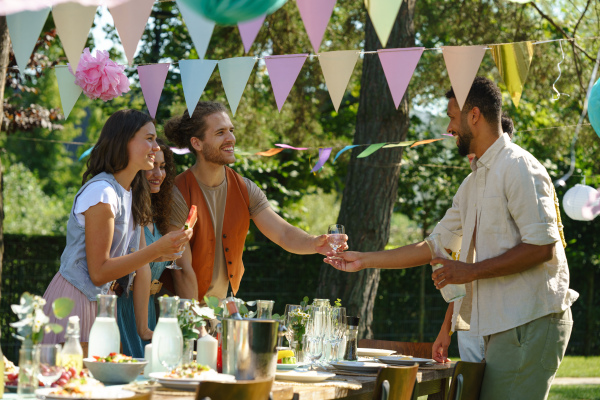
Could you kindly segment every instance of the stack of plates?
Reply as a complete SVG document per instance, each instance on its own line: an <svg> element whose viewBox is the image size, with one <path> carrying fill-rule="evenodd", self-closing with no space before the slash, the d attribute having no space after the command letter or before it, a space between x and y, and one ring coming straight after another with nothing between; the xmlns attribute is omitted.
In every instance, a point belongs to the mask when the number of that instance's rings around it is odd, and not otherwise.
<svg viewBox="0 0 600 400"><path fill-rule="evenodd" d="M279 380L291 381L300 382L307 382L309 383L320 382L335 376L335 374L327 372L319 371L276 371L276 379Z"/></svg>
<svg viewBox="0 0 600 400"><path fill-rule="evenodd" d="M431 363L436 363L433 359L418 358L410 356L384 356L382 357L377 357L378 360L382 362L390 365L407 366L413 366L416 362L420 366L424 366Z"/></svg>
<svg viewBox="0 0 600 400"><path fill-rule="evenodd" d="M150 373L150 377L156 380L159 384L168 388L183 390L196 390L201 381L230 382L235 382L235 376L227 374L219 373L215 371L208 371L193 378L174 378L168 377L166 372L156 372Z"/></svg>
<svg viewBox="0 0 600 400"><path fill-rule="evenodd" d="M336 362L330 362L331 366L338 370L359 373L376 373L382 368L384 368L388 365L377 362L371 362L349 361L340 361Z"/></svg>
<svg viewBox="0 0 600 400"><path fill-rule="evenodd" d="M382 349L368 348L357 348L357 355L360 357L373 357L388 356L396 352L393 350Z"/></svg>

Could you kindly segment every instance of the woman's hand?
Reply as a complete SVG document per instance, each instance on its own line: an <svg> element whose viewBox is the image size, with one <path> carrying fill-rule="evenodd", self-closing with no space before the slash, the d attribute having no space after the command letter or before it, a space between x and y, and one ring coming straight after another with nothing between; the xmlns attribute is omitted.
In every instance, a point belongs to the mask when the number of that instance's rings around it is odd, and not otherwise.
<svg viewBox="0 0 600 400"><path fill-rule="evenodd" d="M160 254L162 253L163 261L179 259L180 255L174 254L183 251L185 243L189 241L193 233L192 229L185 230L181 227L179 230L173 231L168 233L151 245L153 246L157 246Z"/></svg>
<svg viewBox="0 0 600 400"><path fill-rule="evenodd" d="M324 259L324 262L330 264L335 268L342 271L347 272L357 272L365 268L364 262L362 258L364 255L364 253L356 252L346 252L338 253L329 251L328 257Z"/></svg>

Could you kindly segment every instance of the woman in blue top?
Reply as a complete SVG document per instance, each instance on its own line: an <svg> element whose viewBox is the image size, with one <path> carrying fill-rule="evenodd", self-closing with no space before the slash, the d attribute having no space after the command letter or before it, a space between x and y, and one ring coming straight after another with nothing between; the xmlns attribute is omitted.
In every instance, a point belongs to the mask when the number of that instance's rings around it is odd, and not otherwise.
<svg viewBox="0 0 600 400"><path fill-rule="evenodd" d="M156 130L151 118L147 114L133 110L119 110L108 118L88 161L81 188L75 197L67 226L67 245L61 257L61 267L44 294L46 301L44 312L50 316L50 321L65 326L68 318L57 320L51 312L52 302L59 297L71 297L76 303L70 315L78 315L81 322L80 337L85 354L90 330L97 314L96 295L111 293L111 282L134 272L143 280L151 278L149 263L158 259L171 260L179 258L176 254L191 237L192 230L179 230L165 236L147 247L140 228L150 223L152 218L149 187L144 172L153 168L156 154L160 149L156 141ZM44 343L64 343L64 330L58 334L45 334Z"/></svg>
<svg viewBox="0 0 600 400"><path fill-rule="evenodd" d="M150 262L151 278L150 290L148 287L148 281L144 282L140 279L134 280L133 288L135 293L139 285L140 290L149 292L149 301L145 303L141 295L139 300L130 294L120 296L117 302L118 324L121 336L121 341L124 354L137 358L144 358L144 347L148 342L141 338L150 338L156 325L156 313L154 296L160 289L161 285L158 280L169 262ZM144 234L147 246L162 238L162 233L168 233L170 211L172 202L172 190L176 173L176 169L172 152L169 148L161 139L156 139L161 149L155 154L154 169L144 172L150 187L152 216L153 222L144 227ZM147 307L147 319L145 310L141 307ZM136 328L139 323L140 329Z"/></svg>

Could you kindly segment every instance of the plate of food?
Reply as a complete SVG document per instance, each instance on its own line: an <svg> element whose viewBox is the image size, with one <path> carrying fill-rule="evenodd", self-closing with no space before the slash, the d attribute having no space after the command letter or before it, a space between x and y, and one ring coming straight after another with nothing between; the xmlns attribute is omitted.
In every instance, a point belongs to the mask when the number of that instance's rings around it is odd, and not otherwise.
<svg viewBox="0 0 600 400"><path fill-rule="evenodd" d="M149 374L149 376L165 387L182 390L196 390L199 382L204 381L229 382L235 381L235 376L227 374L219 373L207 366L193 362L194 363L185 364L169 372L154 372Z"/></svg>
<svg viewBox="0 0 600 400"><path fill-rule="evenodd" d="M360 357L371 357L390 356L390 355L395 353L397 351L385 349L365 348L357 348L357 355Z"/></svg>
<svg viewBox="0 0 600 400"><path fill-rule="evenodd" d="M363 373L377 373L381 369L387 367L387 364L377 362L345 361L340 361L336 362L330 362L329 364L333 366L336 370Z"/></svg>
<svg viewBox="0 0 600 400"><path fill-rule="evenodd" d="M335 376L335 373L332 373L320 371L276 371L276 379L280 380L298 382L303 382L310 383L321 382L327 379Z"/></svg>
<svg viewBox="0 0 600 400"><path fill-rule="evenodd" d="M121 384L128 383L136 379L143 371L148 362L144 359L138 359L118 353L111 353L106 357L101 357L95 356L83 359L83 363L90 371L94 378L106 384Z"/></svg>
<svg viewBox="0 0 600 400"><path fill-rule="evenodd" d="M71 379L68 383L61 387L39 389L35 391L36 396L41 399L121 399L135 396L135 392L129 391L116 387L106 387L98 380L88 377Z"/></svg>
<svg viewBox="0 0 600 400"><path fill-rule="evenodd" d="M278 350L277 370L282 370L284 371L289 370L293 370L303 366L307 364L303 363L298 363L293 350L288 349Z"/></svg>
<svg viewBox="0 0 600 400"><path fill-rule="evenodd" d="M429 365L427 364L435 363L435 360L431 359L426 359L403 355L398 356L391 356L377 357L378 360L384 363L391 365L414 365L416 362L420 366Z"/></svg>

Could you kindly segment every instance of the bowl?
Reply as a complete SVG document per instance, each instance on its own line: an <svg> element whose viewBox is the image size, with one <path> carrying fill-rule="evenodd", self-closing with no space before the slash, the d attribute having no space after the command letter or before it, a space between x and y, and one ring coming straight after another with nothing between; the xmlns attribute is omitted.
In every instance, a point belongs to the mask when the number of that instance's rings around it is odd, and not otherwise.
<svg viewBox="0 0 600 400"><path fill-rule="evenodd" d="M92 358L87 358L83 360L84 365L88 368L93 377L103 383L108 384L124 384L134 381L143 371L148 362L148 360L136 358L137 362L125 363L112 363L98 362Z"/></svg>

